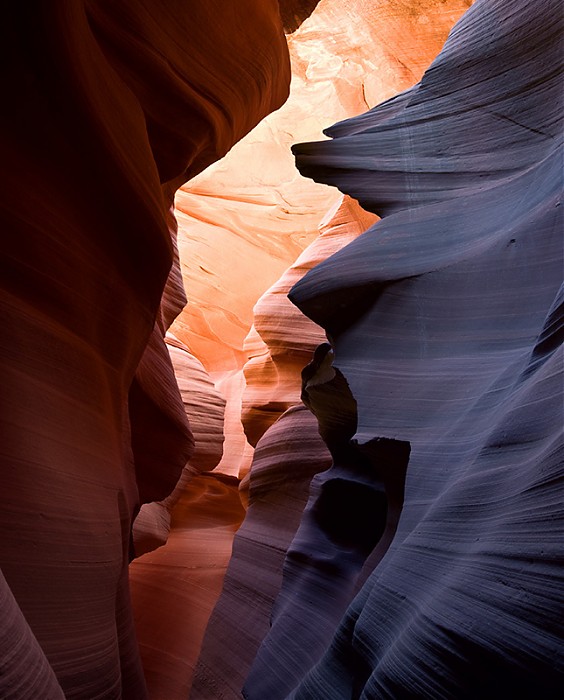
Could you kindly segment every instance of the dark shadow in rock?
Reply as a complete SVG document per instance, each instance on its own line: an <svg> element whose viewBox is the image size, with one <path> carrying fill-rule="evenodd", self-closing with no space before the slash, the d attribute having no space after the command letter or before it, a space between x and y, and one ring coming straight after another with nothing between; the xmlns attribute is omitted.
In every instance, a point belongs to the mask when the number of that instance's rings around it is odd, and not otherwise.
<svg viewBox="0 0 564 700"><path fill-rule="evenodd" d="M279 0L280 12L282 19L284 30L287 34L293 33L302 23L306 19L312 14L318 4L319 0Z"/></svg>
<svg viewBox="0 0 564 700"><path fill-rule="evenodd" d="M309 499L295 537L287 552L281 590L273 608L271 629L260 647L245 685L244 694L248 700L283 700L324 653L342 616L354 595L359 574L368 556L384 539L388 547L396 530L403 497L403 488L410 451L409 442L378 437L361 446L353 439L357 423L356 401L343 374L332 365L333 351L326 342L316 349L313 360L302 372L302 399L318 420L320 434L327 445L333 460L332 467L312 478Z"/></svg>

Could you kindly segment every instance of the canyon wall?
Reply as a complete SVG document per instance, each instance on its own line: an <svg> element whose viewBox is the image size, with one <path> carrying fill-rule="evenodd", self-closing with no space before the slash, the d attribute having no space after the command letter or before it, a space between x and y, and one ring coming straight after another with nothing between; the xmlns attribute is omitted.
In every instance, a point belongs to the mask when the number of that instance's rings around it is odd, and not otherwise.
<svg viewBox="0 0 564 700"><path fill-rule="evenodd" d="M173 333L200 359L227 400L225 456L217 470L242 478L248 470L253 455L240 425L241 399L245 384L241 373L249 354L244 342L254 322L253 306L317 237L319 222L341 197L338 191L299 176L290 149L295 142L315 139L334 122L358 114L414 84L440 50L452 25L471 4L470 0L380 1L376 3L359 0L321 0L307 19L287 38L293 74L290 95L283 107L265 119L223 159L187 183L177 192L176 203L182 269L189 303L173 324ZM313 3L296 1L281 3L283 13L302 15Z"/></svg>
<svg viewBox="0 0 564 700"><path fill-rule="evenodd" d="M256 441L285 410L300 404L300 371L325 332L303 316L284 298L291 286L305 271L364 231L377 218L337 192L298 176L289 147L294 141L315 136L333 120L357 113L412 84L439 50L448 30L469 2L423 3L414 14L391 2L377 8L358 2L322 2L288 41L293 68L293 82L289 101L231 150L227 157L182 187L176 198L180 253L189 303L173 324L173 332L205 366L218 391L226 398L224 457L212 472L242 479L248 472ZM176 535L162 549L131 564L136 619L144 620L140 638L145 669L151 668L150 689L155 698L184 697L197 656L194 644L185 643L182 661L175 650L182 644L169 633L156 647L146 611L152 602L158 610L160 590L184 587L184 595L168 596L167 613L173 621L194 618L189 607L196 606L199 620L191 635L197 637L216 600L190 597L189 588L200 581L199 560L206 566L208 558L173 557ZM261 637L257 610L247 618L248 606L233 607L223 595L208 629L192 695L227 693L238 693ZM273 527L285 528L287 541L276 550L268 583L271 599L277 591L285 549L298 525L298 515L306 501L310 477L328 466L328 452L320 441L314 422L309 415L299 435L313 447L307 477L291 476L298 464L286 449L275 466L264 457L266 484L273 469L287 470L297 504L281 523L282 510L260 509L252 493L255 479L244 478L240 493L244 502L250 499L252 513L247 515L251 547L260 545L260 537L269 538ZM235 580L229 571L224 591L238 590L240 575L250 584L254 577L236 562L245 547L240 541L233 563ZM216 580L205 583L217 598L226 563L220 552L214 566ZM261 512L270 524L253 544L253 514ZM224 506L217 500L209 503L210 529L216 507L218 524L222 523L221 508L232 509L229 497ZM284 420L293 426L305 416L303 404L296 417L291 411ZM269 618L268 599L263 597L261 620ZM240 642L243 627L250 637L243 651ZM222 623L223 609L231 623L229 635ZM184 526L177 533L188 541L192 536ZM186 499L199 482L186 483ZM274 286L253 309L260 295L273 282ZM153 510L168 519L168 510L155 506ZM388 32L386 21L403 32ZM139 586L146 591L140 598L134 595ZM315 241L302 257L301 253L309 241ZM174 559L175 567L158 569ZM242 542L248 530L244 527L239 538ZM282 446L274 435L275 451ZM276 281L287 266L288 274Z"/></svg>
<svg viewBox="0 0 564 700"><path fill-rule="evenodd" d="M564 677L562 662L562 337L562 12L556 0L478 0L454 28L442 52L424 73L469 0L319 0L223 2L160 3L63 0L11 7L1 29L6 99L1 116L3 157L0 376L0 464L3 485L0 512L0 696L9 700L186 700L251 700L377 698L559 697Z"/></svg>
<svg viewBox="0 0 564 700"><path fill-rule="evenodd" d="M288 54L276 1L251 0L242 16L235 1L222 2L221 14L209 2L160 3L158 14L152 2L61 2L10 5L2 21L2 163L6 173L2 193L2 329L0 349L2 396L0 423L2 480L0 562L3 574L0 696L12 700L65 698L141 700L148 696L132 621L127 565L133 553L132 523L142 501L162 499L172 491L194 446L164 341L164 332L183 303L179 270L173 271L175 226L170 213L175 188L221 156L259 120L286 100L289 82Z"/></svg>
<svg viewBox="0 0 564 700"><path fill-rule="evenodd" d="M289 297L307 316L326 330L330 343L320 346L302 376L302 397L318 417L320 432L332 455L332 468L313 479L308 504L286 557L280 593L272 609L271 625L254 661L243 692L247 699L437 698L558 697L563 687L561 598L563 421L562 290L562 14L558 2L490 2L478 0L452 31L445 47L419 84L366 113L327 129L329 140L293 147L301 173L338 187L383 219L305 275L293 288Z"/></svg>

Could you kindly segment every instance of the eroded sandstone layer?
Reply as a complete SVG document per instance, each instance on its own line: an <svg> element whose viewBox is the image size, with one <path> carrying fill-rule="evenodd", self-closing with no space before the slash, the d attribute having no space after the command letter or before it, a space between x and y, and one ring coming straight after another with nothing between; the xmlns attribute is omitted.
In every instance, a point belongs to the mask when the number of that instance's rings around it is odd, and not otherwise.
<svg viewBox="0 0 564 700"><path fill-rule="evenodd" d="M230 157L240 170L255 162L238 190L226 162L192 183L178 199L192 313L176 325L182 341L163 337L185 303L172 208L175 189L223 154L287 94L288 63L276 1L212 3L63 1L12 6L3 18L2 162L8 173L2 195L0 466L3 486L0 513L0 696L9 700L156 700L238 698L244 681L251 700L377 698L557 697L561 685L562 399L562 322L561 111L562 15L556 0L480 1L454 30L444 51L417 86L328 132L332 140L296 148L301 172L357 197L370 215L347 197L322 226L322 235L294 265L293 260L316 235L320 211L341 202L339 194L296 177L287 148L294 140L314 138L321 125L356 114L413 83L438 49L446 29L469 1L323 0L308 20L314 1L281 2L289 38L300 96ZM290 296L310 318L299 317L281 297L309 269ZM240 411L256 457L240 492L238 481L253 455L242 431ZM249 507L230 559L232 539L244 516L241 495ZM291 264L289 269L251 311L257 297ZM221 446L234 436L223 462Z"/></svg>
<svg viewBox="0 0 564 700"><path fill-rule="evenodd" d="M2 582L0 697L13 700L68 698L141 700L148 697L132 621L128 580L132 522L142 500L164 499L174 486L192 449L190 432L162 335L182 303L178 270L170 272L174 256L174 223L170 216L174 191L180 184L220 157L264 116L286 100L289 80L287 49L276 1L250 0L242 13L239 3L177 2L109 2L62 0L55 3L11 3L2 20L2 166L8 174L2 186L2 292L0 462L2 478L0 563L9 591Z"/></svg>
<svg viewBox="0 0 564 700"><path fill-rule="evenodd" d="M235 537L233 552L222 592L207 628L197 668L191 698L209 698L221 690L225 697L237 698L257 650L270 625L272 605L280 589L284 558L297 530L307 500L312 477L328 468L331 462L330 454L319 433L317 420L301 401L301 368L309 361L316 346L325 339L323 329L299 312L286 297L290 289L307 271L362 233L377 217L362 210L356 202L348 197L341 197L320 225L320 234L272 288L263 295L255 307L255 325L246 342L246 349L252 357L244 368L246 387L243 395L242 418L247 438L256 448L250 472L241 483L240 494L247 507L244 523Z"/></svg>
<svg viewBox="0 0 564 700"><path fill-rule="evenodd" d="M300 528L288 552L281 592L273 608L272 626L256 658L244 691L248 699L443 698L556 697L562 689L562 466L563 462L562 333L562 14L558 1L519 0L512 3L477 1L453 30L443 50L419 84L367 113L326 130L331 140L299 145L294 149L301 172L350 194L383 219L296 283L290 297L311 319L325 328L332 346L320 346L311 366L303 372L304 396L319 419L321 433L332 453L333 464L312 489ZM334 617L345 589L360 590L339 622ZM384 519L394 510L397 532L386 539Z"/></svg>
<svg viewBox="0 0 564 700"><path fill-rule="evenodd" d="M218 471L241 477L248 471L252 455L240 425L241 395L245 382L240 372L248 359L245 341L254 321L253 308L263 293L274 284L318 234L318 223L340 197L337 191L299 176L289 147L296 142L317 139L321 131L336 121L358 114L414 84L440 50L450 28L468 6L471 0L378 0L320 0L312 14L287 38L292 66L292 81L289 99L280 110L269 116L223 159L179 189L176 200L182 266L189 302L174 324L173 331L203 363L227 399L225 456ZM281 3L282 12L299 13L313 3L291 0Z"/></svg>
<svg viewBox="0 0 564 700"><path fill-rule="evenodd" d="M254 324L243 345L249 358L244 367L245 387L242 399L241 418L248 441L253 447L266 431L285 411L301 402L301 369L310 362L315 347L326 340L324 330L300 312L288 299L288 294L293 285L313 267L347 245L376 221L377 217L361 208L356 201L347 196L341 196L327 213L319 225L319 235L304 251L274 285L263 294L254 307Z"/></svg>
<svg viewBox="0 0 564 700"><path fill-rule="evenodd" d="M330 455L319 438L316 423L308 416L300 399L302 367L310 361L315 346L326 339L323 329L301 314L286 298L291 286L312 267L350 242L378 219L353 200L330 191L330 210L323 209L322 190L313 190L291 170L278 143L287 144L301 132L317 130L333 111L355 113L413 83L440 47L448 29L469 3L421 3L416 8L390 3L371 4L323 2L289 41L295 71L292 95L283 109L269 118L207 175L209 195L220 186L234 194L228 203L232 215L222 215L223 202L217 197L199 202L197 182L184 189L176 203L196 203L208 230L207 237L240 236L235 250L241 252L245 239L258 223L257 236L272 235L273 218L285 229L301 231L319 227L320 234L254 306L254 323L242 347L244 356L250 356L243 372L224 373L220 388L230 388L226 420L231 426L220 470L238 467L239 476L245 474L252 455L244 438L258 448L250 477L243 479L241 496L251 502L242 528L236 535L233 554L221 596L206 632L192 690L192 698L208 698L221 691L227 697L236 698L270 620L272 599L279 592L283 558L298 525L298 511L306 505L311 477L324 469ZM191 313L210 315L209 304L227 293L220 280L243 279L244 295L237 286L235 308L242 309L250 277L253 283L270 268L258 268L253 250L251 274L234 267L227 256L228 276L214 275L214 290ZM289 454L290 446L296 446L310 467L306 478L298 478L300 459ZM260 478L262 495L268 493L269 483L279 505L270 507L270 496L257 500L255 485ZM230 232L213 232L212 221L221 222L223 216L230 225ZM272 206L256 211L257 192ZM230 357L219 349L209 354L207 362L218 363L217 356ZM235 169L238 152L246 157L245 165ZM207 336L216 348L225 337ZM334 629L340 616L336 605L331 623ZM188 280L202 276L197 269L190 269ZM351 598L343 590L341 612ZM176 325L191 321L189 315L184 314ZM242 417L245 433L235 433ZM218 318L223 312L218 308L209 318ZM244 455L237 465L233 459L238 453ZM392 536L393 516L386 536ZM275 206L281 195L285 207ZM297 658L294 673L301 673ZM281 244L275 254L285 254ZM210 261L216 266L221 258Z"/></svg>
<svg viewBox="0 0 564 700"><path fill-rule="evenodd" d="M315 418L302 404L291 408L267 430L256 446L251 472L246 479L249 492L246 517L234 540L233 552L226 575L224 586L207 628L192 688L191 698L237 698L262 640L269 630L273 603L280 590L284 558L299 525L312 477L328 468L331 462L330 455L318 432Z"/></svg>

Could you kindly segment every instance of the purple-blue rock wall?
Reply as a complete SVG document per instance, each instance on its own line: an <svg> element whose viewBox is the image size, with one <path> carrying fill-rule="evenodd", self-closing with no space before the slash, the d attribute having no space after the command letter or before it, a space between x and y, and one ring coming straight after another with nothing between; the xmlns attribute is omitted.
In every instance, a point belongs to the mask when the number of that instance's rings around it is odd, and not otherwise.
<svg viewBox="0 0 564 700"><path fill-rule="evenodd" d="M418 85L362 115L327 129L330 140L294 147L299 170L317 181L334 185L383 218L367 232L308 273L291 291L291 300L327 331L334 356L314 385L340 378L352 410L344 433L338 401L313 408L333 457L332 469L316 478L298 535L289 549L281 592L273 611L273 625L258 653L244 691L249 700L288 698L294 700L393 699L420 698L468 700L505 697L553 698L563 690L563 568L564 540L562 294L563 251L562 190L562 5L555 0L478 0L453 30L443 50ZM358 464L343 464L339 444L364 455L382 439L410 447L401 517L387 551L366 536L374 552L353 556L360 542L344 542L345 518L313 517L325 507L323 487L333 473L354 481ZM343 548L349 551L347 591L349 606L343 617L332 566L319 575L319 554L328 562L343 561ZM374 528L383 528L373 505ZM406 464L396 461L398 480ZM374 461L372 479L380 478Z"/></svg>

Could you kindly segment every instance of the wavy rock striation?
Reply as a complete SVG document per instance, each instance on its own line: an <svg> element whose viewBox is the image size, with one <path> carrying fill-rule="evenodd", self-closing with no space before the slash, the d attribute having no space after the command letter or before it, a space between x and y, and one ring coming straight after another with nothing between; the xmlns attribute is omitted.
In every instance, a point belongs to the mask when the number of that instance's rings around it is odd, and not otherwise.
<svg viewBox="0 0 564 700"><path fill-rule="evenodd" d="M183 406L183 410L189 422L194 444L193 450L172 493L161 501L154 501L144 504L135 520L133 532L135 554L138 556L164 544L169 534L171 513L194 476L213 469L219 462L223 454L225 400L218 392L202 364L194 356L189 353L187 348L171 334L167 334L165 341L170 357Z"/></svg>
<svg viewBox="0 0 564 700"><path fill-rule="evenodd" d="M191 698L240 697L240 688L270 621L272 602L280 587L283 557L296 532L313 476L329 467L330 455L318 434L317 425L300 401L300 370L309 361L316 346L325 340L325 331L302 314L286 299L289 289L307 271L361 234L378 218L362 209L354 200L296 177L292 164L288 164L286 147L303 133L316 133L333 114L354 114L412 84L439 49L449 28L469 2L419 3L415 9L394 2L368 3L357 1L338 2L324 1L289 40L293 69L292 95L284 108L268 119L221 163L183 189L176 201L181 210L181 225L189 226L191 242L206 225L206 247L198 246L191 260L202 265L200 272L192 266L189 279L202 278L202 271L214 289L202 296L198 283L191 315L202 314L210 320L205 347L197 336L199 327L185 313L175 326L182 338L184 323L193 331L188 339L197 355L205 348L205 364L220 371L212 373L218 386L229 396L226 417L226 450L217 471L232 469L242 477L251 459L234 464L233 457L252 445L258 447L251 473L241 484L241 497L250 501L244 523L234 539L234 550L221 596L210 620L196 672ZM238 334L247 322L241 312L260 276L273 269L273 255L282 259L294 250L288 245L317 231L322 212L331 206L319 229L321 233L254 306L254 326L244 342L242 356L251 356L242 373L221 371L238 342L228 327L240 319ZM269 257L269 263L259 262L254 247L237 268L231 264L234 250L242 259L245 240L261 241L260 255ZM231 312L226 332L217 334L225 302L220 299L232 286L234 290L229 296ZM208 242L211 237L221 239L227 265L218 272L222 257L211 250ZM333 630L351 595L343 590L331 621ZM350 592L366 553L359 553L346 588ZM285 686L268 672L278 694ZM310 615L307 620L327 632L324 624ZM372 492L385 487L382 481L376 489L368 486L367 508ZM323 636L317 636L315 651L319 655ZM233 339L228 353L219 345ZM390 509L390 535L396 512ZM298 677L304 670L295 656ZM264 688L262 697L270 697L268 688ZM284 240L273 246L281 232ZM297 478L306 466L306 477ZM331 492L335 479L324 490ZM240 430L241 415L246 433ZM228 243L236 235L236 246ZM214 223L226 230L217 232Z"/></svg>
<svg viewBox="0 0 564 700"><path fill-rule="evenodd" d="M329 503L323 489L313 495L291 552L301 548L301 562L288 556L282 594L275 605L272 630L261 648L246 686L247 698L263 698L268 677L295 682L292 700L359 698L493 698L503 694L532 698L557 698L564 682L562 659L562 426L562 145L562 15L558 2L522 0L509 4L478 0L453 30L444 49L418 85L362 115L327 130L332 140L295 147L300 172L344 190L383 220L306 275L291 291L292 301L327 330L334 355L321 348L305 383L322 388L338 381L357 419L343 422L343 402L332 406L322 396L320 426L333 454L333 469L353 479L359 466L341 463L334 454L343 436L364 456L384 440L411 445L403 505L397 530L386 552L376 546L355 586L365 582L332 636L329 623L320 662L294 640L303 639L304 623L320 611L330 620L336 574L333 566L320 573L316 557L332 543L325 560L334 562L348 524L335 524L341 499ZM350 553L363 542L357 537L343 545ZM302 679L293 670L312 668ZM377 477L373 464L364 473ZM286 697L286 689L267 697ZM367 529L376 538L376 523ZM399 478L399 462L391 470Z"/></svg>
<svg viewBox="0 0 564 700"><path fill-rule="evenodd" d="M245 519L234 540L233 551L222 592L206 631L190 697L194 700L203 700L219 697L234 699L241 697L241 689L256 652L269 627L272 605L280 589L284 557L298 527L307 498L309 484L313 476L330 465L330 456L318 432L314 416L302 405L288 409L268 430L257 444L250 474L245 481L249 481L249 502Z"/></svg>
<svg viewBox="0 0 564 700"><path fill-rule="evenodd" d="M179 189L176 200L182 268L190 301L173 326L173 332L205 366L227 398L225 456L217 470L241 477L248 471L253 453L240 426L241 396L244 381L240 373L248 358L244 343L254 321L253 307L267 288L271 287L317 236L319 221L340 198L337 191L299 176L289 147L294 143L314 139L331 123L356 115L415 83L437 53L455 21L470 4L470 0L379 1L351 0L321 0L312 13L287 39L292 65L291 96L281 109L268 117L220 161ZM282 16L303 18L313 4L307 0L281 0Z"/></svg>
<svg viewBox="0 0 564 700"><path fill-rule="evenodd" d="M246 348L256 354L245 366L246 387L244 394L242 417L247 437L256 448L250 472L240 484L241 497L249 502L245 519L235 538L232 556L221 595L207 629L197 668L191 698L213 698L221 691L225 697L237 698L256 652L269 627L273 602L280 589L284 557L297 529L307 500L312 476L329 468L330 454L320 436L316 419L300 400L300 369L310 358L317 344L325 340L323 330L298 311L288 300L287 294L292 285L316 264L361 234L377 218L362 210L354 200L342 196L320 225L320 236L312 243L274 286L264 294L255 307L255 323L259 331L250 334Z"/></svg>
<svg viewBox="0 0 564 700"><path fill-rule="evenodd" d="M189 696L193 673L208 620L219 595L231 553L234 535L244 516L236 479L207 473L202 473L181 484L174 494L175 502L171 512L170 534L165 545L144 555L132 563L130 574L132 600L143 668L151 700L184 700Z"/></svg>
<svg viewBox="0 0 564 700"><path fill-rule="evenodd" d="M241 15L239 2L222 2L222 12L208 2L173 3L131 2L63 1L55 3L13 4L2 21L2 66L6 99L2 109L2 163L9 176L3 184L0 370L2 381L0 470L2 477L0 564L11 594L2 593L2 616L18 649L18 659L8 659L9 673L0 675L0 696L14 700L29 700L32 690L42 697L140 700L147 697L132 620L128 581L132 521L143 499L164 498L172 489L191 451L189 430L162 335L182 302L178 271L170 272L174 257L173 228L170 210L175 188L220 156L287 96L289 77L287 49L276 2L251 1Z"/></svg>
<svg viewBox="0 0 564 700"><path fill-rule="evenodd" d="M144 673L152 700L167 700L184 699L188 696L193 671L208 618L219 594L230 555L233 536L244 514L236 481L206 474L216 467L222 456L225 400L218 392L201 363L187 351L185 346L170 334L165 338L194 440L194 450L173 492L164 501L145 504L135 520L133 535L136 555L145 554L132 562L129 569L133 608Z"/></svg>
<svg viewBox="0 0 564 700"><path fill-rule="evenodd" d="M313 352L318 345L326 340L324 330L305 316L290 302L287 295L294 284L310 269L342 248L362 233L377 220L375 216L363 210L356 201L346 196L339 198L319 225L319 235L305 250L282 276L258 301L254 309L254 325L245 341L245 346L249 359L244 367L245 383L241 415L245 433L250 444L254 446L266 430L287 409L300 403L301 385L300 373L303 367L310 362Z"/></svg>
<svg viewBox="0 0 564 700"><path fill-rule="evenodd" d="M314 475L309 491L309 499L296 534L287 551L282 585L271 614L271 628L259 651L246 683L246 697L284 698L320 658L329 639L351 600L358 577L369 554L377 547L383 553L395 533L403 502L405 477L410 451L409 442L386 438L376 438L361 447L352 439L357 423L356 402L342 373L332 366L333 353L329 344L324 343L317 348L312 362L304 369L302 398L318 420L319 433L331 453L332 465L328 470ZM292 658L291 667L279 661Z"/></svg>

